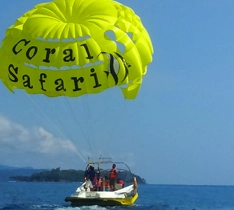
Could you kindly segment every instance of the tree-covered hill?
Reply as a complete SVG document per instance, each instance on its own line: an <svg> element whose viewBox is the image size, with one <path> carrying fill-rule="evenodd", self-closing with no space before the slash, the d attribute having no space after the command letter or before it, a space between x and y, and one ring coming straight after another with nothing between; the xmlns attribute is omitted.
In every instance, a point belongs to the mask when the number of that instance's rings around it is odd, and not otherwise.
<svg viewBox="0 0 234 210"><path fill-rule="evenodd" d="M12 176L11 179L17 181L36 182L83 182L84 178L84 170L76 170L72 169L68 170L60 170L60 168L56 168L56 169L49 170L45 170L38 173L35 173L30 176ZM134 175L136 178L138 183L140 184L144 184L147 182L139 176L135 175ZM121 173L119 176L125 176L126 174ZM126 180L129 181L131 180Z"/></svg>

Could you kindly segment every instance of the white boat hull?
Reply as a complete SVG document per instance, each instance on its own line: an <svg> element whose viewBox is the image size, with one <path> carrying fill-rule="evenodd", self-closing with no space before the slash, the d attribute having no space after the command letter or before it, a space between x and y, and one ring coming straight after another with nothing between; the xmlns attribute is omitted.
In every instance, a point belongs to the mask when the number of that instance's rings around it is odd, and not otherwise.
<svg viewBox="0 0 234 210"><path fill-rule="evenodd" d="M138 193L136 191L134 187L134 185L131 185L122 189L110 192L108 191L92 191L88 192L83 189L83 185L78 188L77 188L76 192L69 197L65 197L65 201L70 202L72 206L88 206L92 205L107 206L128 206L134 204L134 203L138 197Z"/></svg>

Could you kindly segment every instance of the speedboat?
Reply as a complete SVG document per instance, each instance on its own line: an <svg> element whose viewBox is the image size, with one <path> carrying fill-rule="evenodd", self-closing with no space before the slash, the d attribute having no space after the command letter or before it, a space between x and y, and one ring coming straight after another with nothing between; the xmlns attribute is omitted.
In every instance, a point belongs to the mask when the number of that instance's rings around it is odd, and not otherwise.
<svg viewBox="0 0 234 210"><path fill-rule="evenodd" d="M136 177L134 177L130 169L127 164L128 163L122 162L113 162L111 158L99 158L97 162L93 162L88 158L88 163L85 171L87 172L91 166L95 171L95 177L98 177L98 181L100 178L103 182L105 181L104 177L109 177L109 172L112 168L113 164L115 164L117 168L118 178L124 181L124 186L116 181L115 186L112 190L107 189L104 185L94 187L90 189L85 188L89 180L84 179L84 181L71 196L65 198L65 202L71 202L71 206L75 207L78 206L89 206L93 205L104 206L128 206L133 205L138 197L137 182Z"/></svg>

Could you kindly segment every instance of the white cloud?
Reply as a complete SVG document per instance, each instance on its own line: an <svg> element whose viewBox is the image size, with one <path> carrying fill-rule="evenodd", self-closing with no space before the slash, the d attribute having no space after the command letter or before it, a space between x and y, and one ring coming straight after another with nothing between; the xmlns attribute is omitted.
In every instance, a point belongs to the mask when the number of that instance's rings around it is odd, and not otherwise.
<svg viewBox="0 0 234 210"><path fill-rule="evenodd" d="M80 148L81 145L79 145L79 152L73 143L73 142L60 136L56 136L48 131L42 127L34 127L30 128L14 122L0 115L0 164L3 164L15 166L30 166L38 168L52 168L56 167L69 168L76 168L84 165L87 160L89 156L94 162L102 155L113 158L113 161L122 161L127 162L130 167L135 166L135 157L133 153L124 151L124 152L119 153L114 150L113 152L108 151L109 144L105 145L99 145L100 149L95 147L95 150L89 149L88 151L87 147Z"/></svg>
<svg viewBox="0 0 234 210"><path fill-rule="evenodd" d="M18 124L11 122L5 118L1 116L0 117L0 143L13 144L18 143L25 142L29 140L29 134L28 130L24 128L24 127ZM17 142L16 140L17 138Z"/></svg>
<svg viewBox="0 0 234 210"><path fill-rule="evenodd" d="M77 150L71 141L67 139L63 139L59 137L56 137L41 127L27 128L19 124L13 122L1 116L0 117L0 142L1 148L6 147L13 149L15 149L15 152L20 151L31 152L52 155L57 155L67 153L72 153L77 154Z"/></svg>

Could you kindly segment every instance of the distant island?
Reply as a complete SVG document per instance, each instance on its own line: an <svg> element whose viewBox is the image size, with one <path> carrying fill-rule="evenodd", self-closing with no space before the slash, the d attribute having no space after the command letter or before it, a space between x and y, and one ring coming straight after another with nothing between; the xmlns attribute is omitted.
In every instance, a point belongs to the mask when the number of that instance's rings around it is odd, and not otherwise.
<svg viewBox="0 0 234 210"><path fill-rule="evenodd" d="M46 170L36 173L31 174L33 175L27 176L11 176L10 178L15 181L35 182L83 182L84 180L84 175L85 171L83 170L76 170L72 169L68 170L60 170L60 167L55 169L50 170ZM133 174L134 177L136 177L138 185L139 184L146 184L146 180L137 175ZM126 176L126 173L122 172L119 175L120 178ZM127 182L133 180L126 180Z"/></svg>
<svg viewBox="0 0 234 210"><path fill-rule="evenodd" d="M13 180L9 177L18 176L30 176L34 173L38 173L47 170L45 169L35 169L31 167L15 167L3 165L0 165L0 182L6 182L11 181Z"/></svg>

